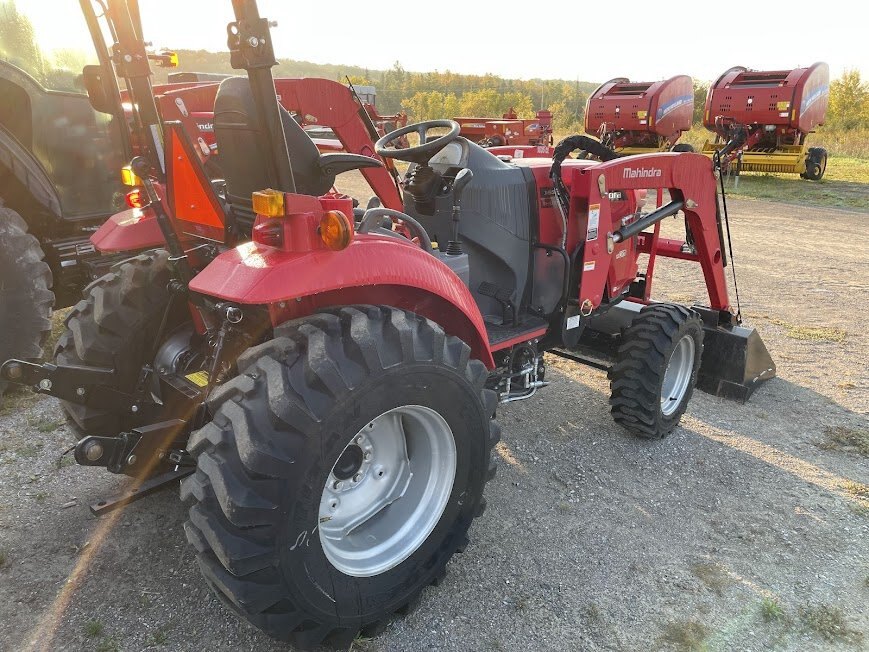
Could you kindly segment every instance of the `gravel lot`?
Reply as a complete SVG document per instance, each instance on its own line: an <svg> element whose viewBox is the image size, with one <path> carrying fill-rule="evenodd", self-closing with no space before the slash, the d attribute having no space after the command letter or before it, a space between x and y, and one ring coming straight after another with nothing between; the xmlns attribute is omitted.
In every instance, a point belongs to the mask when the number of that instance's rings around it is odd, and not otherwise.
<svg viewBox="0 0 869 652"><path fill-rule="evenodd" d="M488 511L472 528L472 544L450 564L446 582L425 592L421 608L375 639L354 644L357 650L869 650L869 465L864 447L869 427L869 382L865 309L869 302L869 214L762 202L731 201L741 295L748 323L757 326L778 364L778 375L743 406L697 392L681 427L663 442L644 442L625 434L609 417L605 373L549 359L551 385L534 398L498 410L504 433L499 474L487 487ZM132 505L115 518L94 518L86 506L123 487L125 479L57 462L71 440L55 400L15 395L0 414L0 650L286 650L222 609L200 578L181 527L186 515L175 491L165 491ZM655 295L681 301L703 300L699 268L662 260ZM863 435L863 452L851 441Z"/></svg>

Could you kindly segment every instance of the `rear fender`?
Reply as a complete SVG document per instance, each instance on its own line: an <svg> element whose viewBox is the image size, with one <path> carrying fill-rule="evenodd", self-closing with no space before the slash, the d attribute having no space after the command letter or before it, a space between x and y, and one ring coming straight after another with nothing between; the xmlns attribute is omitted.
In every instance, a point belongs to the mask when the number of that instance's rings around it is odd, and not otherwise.
<svg viewBox="0 0 869 652"><path fill-rule="evenodd" d="M130 252L165 246L165 240L153 209L149 207L125 210L112 216L91 236L90 241L98 252L105 253Z"/></svg>
<svg viewBox="0 0 869 652"><path fill-rule="evenodd" d="M301 252L289 252L250 242L222 253L194 278L189 287L191 291L243 305L268 305L273 324L304 316L324 307L340 305L365 304L388 305L418 313L440 324L447 333L459 337L471 347L473 356L492 369L494 365L482 316L470 292L454 272L436 258L416 246L397 238L366 235L357 235L347 249L338 252L325 249Z"/></svg>

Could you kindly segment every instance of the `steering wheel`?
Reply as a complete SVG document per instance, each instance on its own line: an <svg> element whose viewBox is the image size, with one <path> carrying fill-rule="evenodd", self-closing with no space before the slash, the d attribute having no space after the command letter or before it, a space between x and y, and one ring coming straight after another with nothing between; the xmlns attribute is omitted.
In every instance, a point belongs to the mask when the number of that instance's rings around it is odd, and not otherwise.
<svg viewBox="0 0 869 652"><path fill-rule="evenodd" d="M458 137L460 130L460 125L452 120L431 120L412 124L391 132L378 139L375 145L375 152L381 157L401 160L424 165L437 153ZM418 133L421 145L412 147L387 147L401 137L411 133ZM448 133L427 141L428 131L437 128L450 128Z"/></svg>
<svg viewBox="0 0 869 652"><path fill-rule="evenodd" d="M410 216L396 210L384 208L369 208L365 213L355 232L360 233L369 233L373 232L396 237L403 237L398 233L381 225L384 218L388 218L387 225L396 219L404 223L410 233L418 238L420 247L425 251L431 253L433 249L432 243L424 227L416 220Z"/></svg>

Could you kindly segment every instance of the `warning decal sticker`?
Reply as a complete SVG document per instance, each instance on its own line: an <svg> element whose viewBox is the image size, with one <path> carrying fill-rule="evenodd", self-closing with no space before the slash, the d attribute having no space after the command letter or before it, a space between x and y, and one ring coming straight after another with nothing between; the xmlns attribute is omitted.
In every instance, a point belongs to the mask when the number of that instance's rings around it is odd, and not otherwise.
<svg viewBox="0 0 869 652"><path fill-rule="evenodd" d="M600 211L600 204L589 205L587 236L586 241L593 241L598 238Z"/></svg>

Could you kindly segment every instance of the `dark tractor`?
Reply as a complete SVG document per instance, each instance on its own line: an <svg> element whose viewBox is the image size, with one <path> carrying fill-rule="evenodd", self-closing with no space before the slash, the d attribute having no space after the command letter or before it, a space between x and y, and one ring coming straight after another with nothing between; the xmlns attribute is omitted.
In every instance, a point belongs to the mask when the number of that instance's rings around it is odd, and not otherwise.
<svg viewBox="0 0 869 652"><path fill-rule="evenodd" d="M76 44L89 41L88 26L78 6L68 2L47 24L43 5L8 2L0 3L0 334L0 358L14 356L38 360L51 327L52 310L76 303L87 283L103 274L115 259L98 254L88 238L106 219L121 208L124 198L118 171L131 157L130 139L116 87L116 107L104 113L93 108L84 89L85 79L114 80L106 51L92 45L89 51L70 50ZM43 43L50 43L54 50L39 49Z"/></svg>

